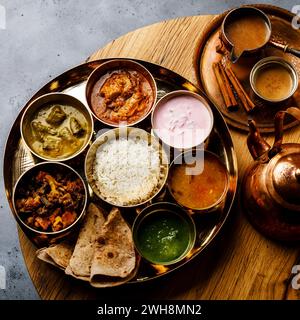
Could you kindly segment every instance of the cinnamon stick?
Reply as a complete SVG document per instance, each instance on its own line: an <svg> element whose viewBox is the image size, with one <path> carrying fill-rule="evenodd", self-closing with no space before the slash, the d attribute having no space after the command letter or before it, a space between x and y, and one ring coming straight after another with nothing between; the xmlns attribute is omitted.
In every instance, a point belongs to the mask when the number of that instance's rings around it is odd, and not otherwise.
<svg viewBox="0 0 300 320"><path fill-rule="evenodd" d="M231 87L230 82L227 76L221 63L220 61L218 64L219 71L220 70L223 82L225 84L226 90L228 94L232 104L232 109L238 107L238 103L236 99L233 91Z"/></svg>
<svg viewBox="0 0 300 320"><path fill-rule="evenodd" d="M224 101L225 105L228 110L231 110L236 107L232 101L229 94L223 79L219 65L216 63L214 63L213 66L213 70L215 74L218 84L219 87Z"/></svg>
<svg viewBox="0 0 300 320"><path fill-rule="evenodd" d="M230 81L236 92L238 97L241 101L242 105L247 113L251 112L255 107L255 105L250 98L244 89L240 82L237 78L233 71L232 71L230 67L223 67L224 70Z"/></svg>

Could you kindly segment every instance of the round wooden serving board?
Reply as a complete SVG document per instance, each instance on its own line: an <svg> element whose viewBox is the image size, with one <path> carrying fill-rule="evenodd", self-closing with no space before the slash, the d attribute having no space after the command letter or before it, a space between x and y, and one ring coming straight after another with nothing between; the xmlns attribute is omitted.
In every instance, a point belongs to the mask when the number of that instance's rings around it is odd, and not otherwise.
<svg viewBox="0 0 300 320"><path fill-rule="evenodd" d="M186 266L170 275L148 283L127 285L118 288L104 289L93 289L89 285L66 276L61 271L38 260L35 256L35 247L20 230L20 242L24 257L29 273L36 288L42 299L113 299L117 297L128 299L142 298L157 299L300 299L300 290L296 291L291 286L292 276L291 272L293 265L300 263L298 246L289 246L273 242L265 238L256 232L248 222L240 208L238 195L236 199L236 203L224 228L212 244L203 254ZM205 28L216 17L211 15L180 18L159 23L136 30L113 41L92 55L89 60L113 57L123 57L147 60L161 65L177 72L197 85L197 68L196 63L199 44ZM246 135L237 131L231 130L238 159L240 183L246 168L252 160L246 146ZM300 128L298 127L285 134L285 141L300 142ZM270 143L273 137L268 137Z"/></svg>

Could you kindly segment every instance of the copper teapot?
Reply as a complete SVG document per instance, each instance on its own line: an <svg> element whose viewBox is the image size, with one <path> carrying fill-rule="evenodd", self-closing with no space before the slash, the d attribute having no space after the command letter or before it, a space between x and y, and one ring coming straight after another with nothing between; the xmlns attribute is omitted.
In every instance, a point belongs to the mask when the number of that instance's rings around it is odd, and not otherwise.
<svg viewBox="0 0 300 320"><path fill-rule="evenodd" d="M249 219L255 228L268 237L279 240L288 241L296 241L300 240L300 144L294 143L289 143L283 144L283 123L285 115L288 113L300 121L300 109L292 107L284 111L279 111L275 117L275 141L272 147L262 138L253 120L249 120L249 133L247 141L249 150L255 162L248 168L243 181L242 198L242 202Z"/></svg>

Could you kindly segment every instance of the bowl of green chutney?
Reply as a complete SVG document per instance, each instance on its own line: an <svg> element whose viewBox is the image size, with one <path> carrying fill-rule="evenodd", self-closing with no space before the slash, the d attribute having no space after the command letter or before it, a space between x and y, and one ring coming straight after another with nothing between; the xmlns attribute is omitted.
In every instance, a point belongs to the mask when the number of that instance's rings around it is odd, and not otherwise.
<svg viewBox="0 0 300 320"><path fill-rule="evenodd" d="M167 265L174 264L185 258L194 246L196 238L196 229L194 221L187 211L175 204L167 202L160 202L151 205L142 210L140 214L136 218L133 224L133 238L136 249L143 258L153 264Z"/></svg>

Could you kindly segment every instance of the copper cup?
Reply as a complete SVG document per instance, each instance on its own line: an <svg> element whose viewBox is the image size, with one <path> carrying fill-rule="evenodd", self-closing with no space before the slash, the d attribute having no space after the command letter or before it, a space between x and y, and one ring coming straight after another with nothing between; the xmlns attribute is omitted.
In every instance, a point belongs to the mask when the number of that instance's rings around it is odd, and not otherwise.
<svg viewBox="0 0 300 320"><path fill-rule="evenodd" d="M250 82L251 88L254 93L256 98L260 101L269 105L273 105L276 104L281 103L291 98L296 91L298 87L299 79L298 74L296 70L292 64L282 58L276 57L268 57L263 59L262 59L255 64L251 71L250 76ZM283 97L279 99L274 99L268 98L262 95L258 90L256 85L256 81L258 73L265 68L272 67L272 66L280 65L288 71L292 80L292 85L289 92Z"/></svg>
<svg viewBox="0 0 300 320"><path fill-rule="evenodd" d="M272 25L270 20L268 16L261 10L254 7L248 6L244 6L232 10L226 15L222 23L221 29L220 38L224 45L230 53L230 58L233 63L237 62L240 57L252 57L260 51L267 45L270 45L276 48L285 52L290 53L297 57L300 57L300 50L295 48L291 48L288 44L284 45L276 40L271 38L272 34ZM268 29L268 35L263 43L259 46L250 50L245 50L238 55L235 54L234 45L229 39L227 31L228 25L234 21L242 17L246 18L250 16L255 16L260 18L265 21L266 25Z"/></svg>
<svg viewBox="0 0 300 320"><path fill-rule="evenodd" d="M230 53L230 58L233 63L237 62L241 56L246 57L250 57L254 55L262 49L268 42L270 38L271 34L271 24L270 20L266 14L262 11L256 8L248 6L236 8L230 11L225 17L222 23L221 28L220 38L224 45ZM269 37L267 37L265 42L260 46L256 48L249 50L244 50L240 55L236 56L235 51L234 45L229 38L227 32L228 26L234 21L242 17L246 18L250 16L255 16L259 17L265 21L266 25L269 30Z"/></svg>

